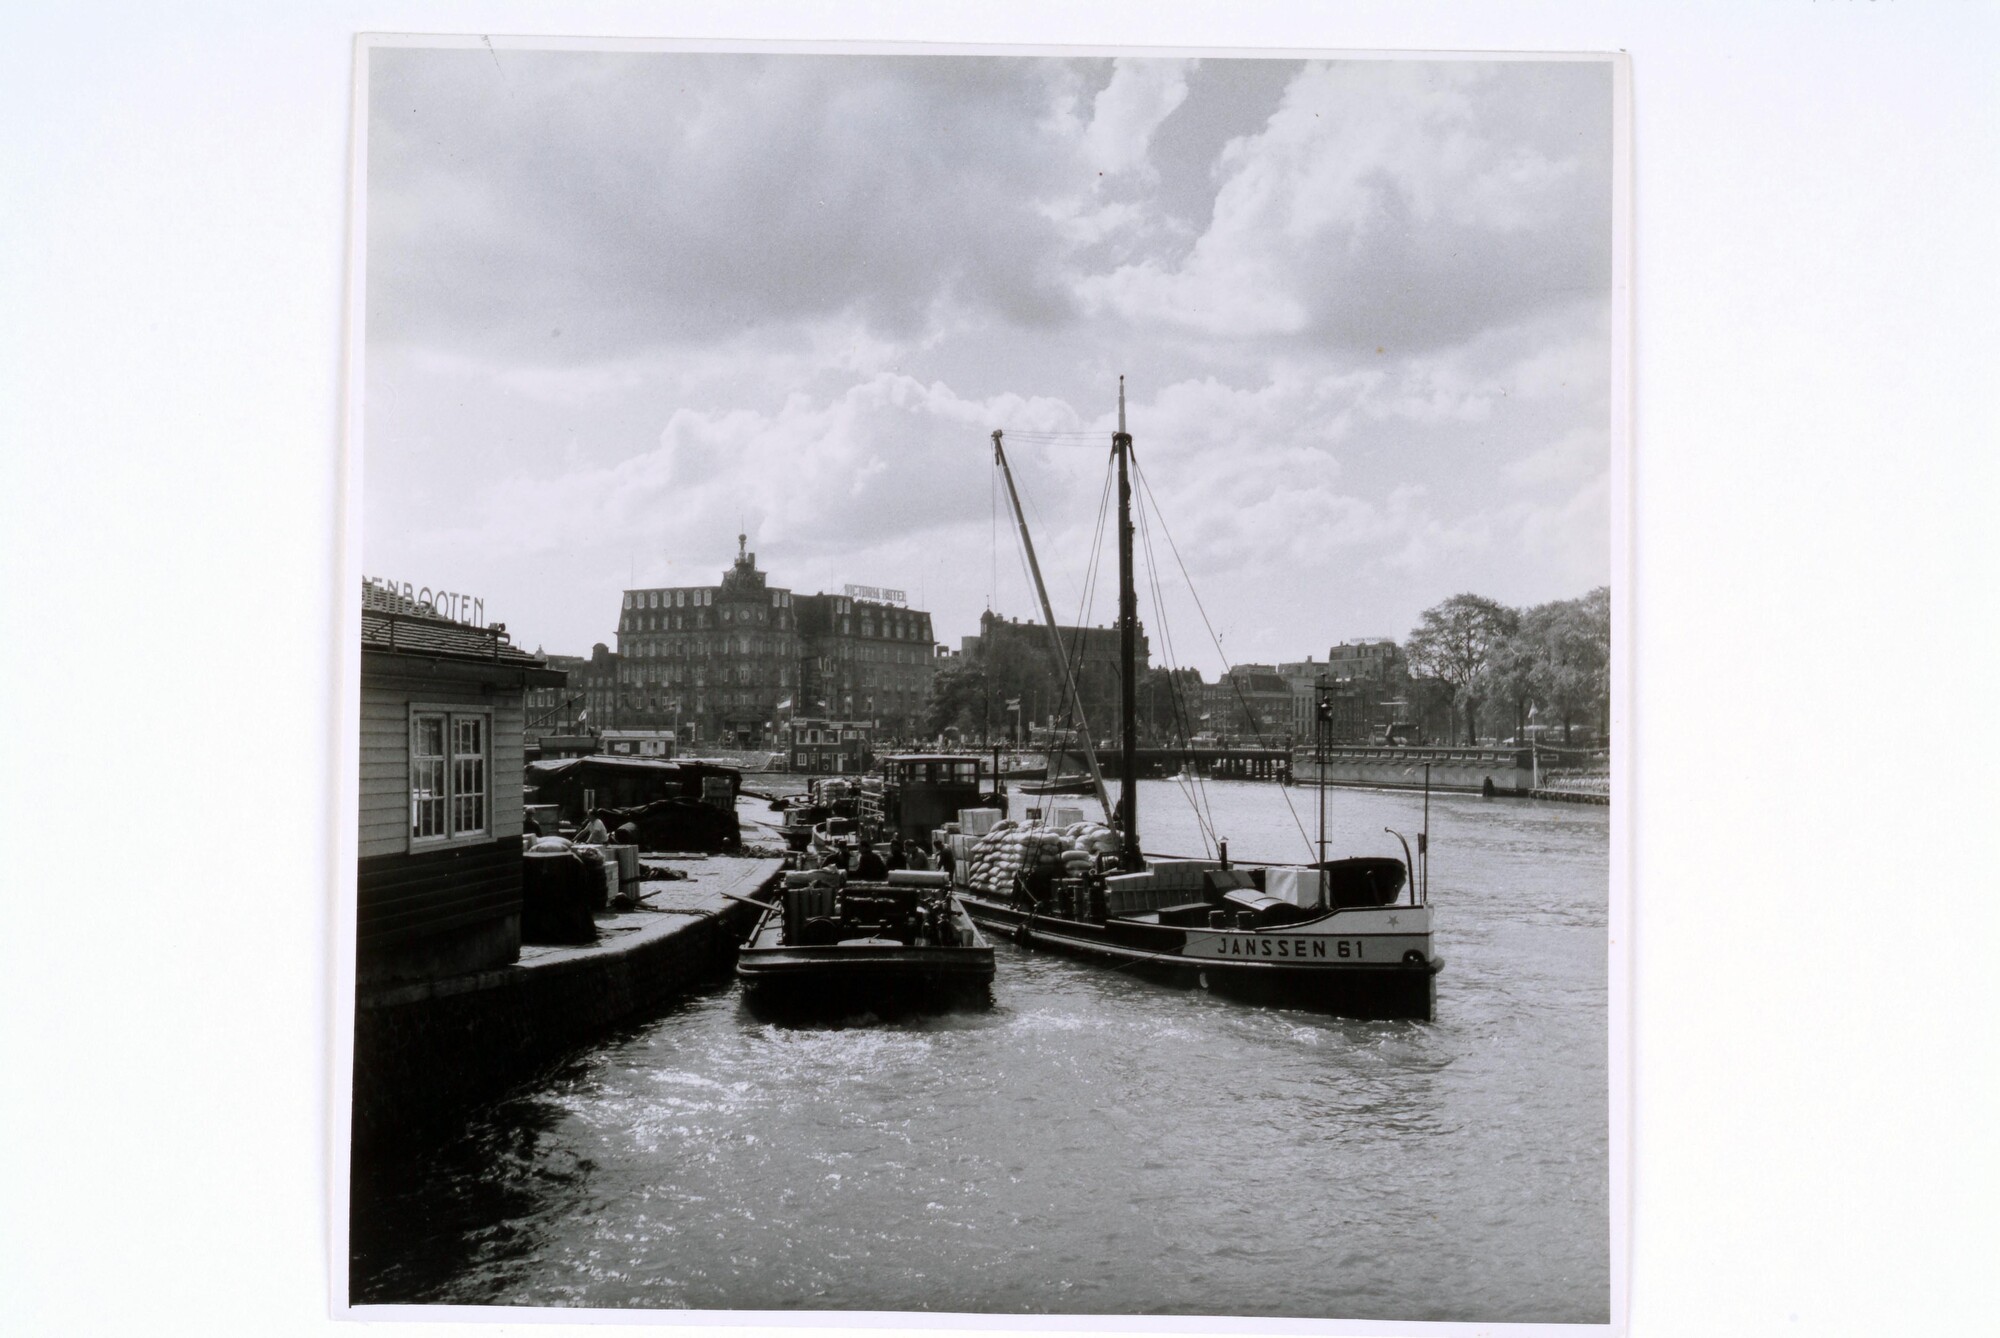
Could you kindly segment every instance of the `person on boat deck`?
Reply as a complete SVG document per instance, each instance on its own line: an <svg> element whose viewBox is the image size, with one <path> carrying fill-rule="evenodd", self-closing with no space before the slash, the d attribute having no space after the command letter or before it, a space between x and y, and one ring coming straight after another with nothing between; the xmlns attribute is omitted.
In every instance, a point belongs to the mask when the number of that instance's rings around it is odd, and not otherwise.
<svg viewBox="0 0 2000 1338"><path fill-rule="evenodd" d="M856 864L853 872L856 879L879 881L887 878L888 868L881 855L876 852L872 845L863 844L859 847Z"/></svg>
<svg viewBox="0 0 2000 1338"><path fill-rule="evenodd" d="M911 865L910 854L900 833L892 839L886 862L886 870L908 869Z"/></svg>

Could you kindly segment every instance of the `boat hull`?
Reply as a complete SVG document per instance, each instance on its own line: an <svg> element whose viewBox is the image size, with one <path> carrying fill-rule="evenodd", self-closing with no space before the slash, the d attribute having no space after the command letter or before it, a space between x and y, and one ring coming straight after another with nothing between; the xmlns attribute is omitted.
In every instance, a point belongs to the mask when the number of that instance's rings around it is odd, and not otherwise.
<svg viewBox="0 0 2000 1338"><path fill-rule="evenodd" d="M1240 1001L1355 1018L1433 1020L1435 1013L1435 981L1443 961L1429 952L1429 936L1383 933L1373 923L1355 933L1328 933L1323 923L1272 930L1240 931L1182 928L1117 918L1099 923L1029 912L1026 908L960 893L961 904L981 927L1028 947L1050 950L1116 967L1138 977L1180 987L1197 988Z"/></svg>
<svg viewBox="0 0 2000 1338"><path fill-rule="evenodd" d="M868 1013L887 1015L991 1005L995 969L993 948L982 940L966 946L912 946L884 941L816 946L781 946L776 943L775 914L769 914L738 955L736 971L747 1004L759 1012L790 1015L838 1016Z"/></svg>
<svg viewBox="0 0 2000 1338"><path fill-rule="evenodd" d="M1087 777L1066 777L1052 780L1045 780L1023 784L1017 787L1023 794L1033 796L1067 796L1086 795L1094 792L1094 783Z"/></svg>

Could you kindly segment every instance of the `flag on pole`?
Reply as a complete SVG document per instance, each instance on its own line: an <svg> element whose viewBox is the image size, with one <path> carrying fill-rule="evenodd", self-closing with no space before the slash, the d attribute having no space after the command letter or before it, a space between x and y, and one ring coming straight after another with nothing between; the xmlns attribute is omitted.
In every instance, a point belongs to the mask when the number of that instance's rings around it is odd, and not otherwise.
<svg viewBox="0 0 2000 1338"><path fill-rule="evenodd" d="M792 698L789 697L779 702L776 709L785 710L792 708Z"/></svg>
<svg viewBox="0 0 2000 1338"><path fill-rule="evenodd" d="M1012 711L1018 711L1021 707L1021 699L1017 697L1007 700L1006 709Z"/></svg>

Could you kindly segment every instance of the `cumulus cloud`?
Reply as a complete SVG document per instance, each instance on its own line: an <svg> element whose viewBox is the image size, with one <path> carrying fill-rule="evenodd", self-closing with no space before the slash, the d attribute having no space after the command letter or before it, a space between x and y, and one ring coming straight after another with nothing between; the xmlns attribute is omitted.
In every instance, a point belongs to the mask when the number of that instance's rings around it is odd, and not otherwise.
<svg viewBox="0 0 2000 1338"><path fill-rule="evenodd" d="M1602 67L1575 64L1525 82L1507 67L1460 63L1340 62L1310 65L1288 87L1282 104L1260 132L1231 141L1221 158L1212 222L1178 264L1146 259L1086 279L1079 288L1087 306L1132 320L1165 322L1222 337L1307 337L1351 348L1392 347L1404 353L1448 345L1605 285L1609 259L1609 139L1575 135L1575 120L1536 100L1569 107L1608 96Z"/></svg>
<svg viewBox="0 0 2000 1338"><path fill-rule="evenodd" d="M1116 61L1111 80L1094 100L1092 118L1082 137L1081 150L1085 162L1104 175L1135 173L1155 177L1148 153L1155 130L1188 96L1187 73L1195 62L1155 59L1123 59Z"/></svg>
<svg viewBox="0 0 2000 1338"><path fill-rule="evenodd" d="M990 431L1004 428L1059 605L1082 608L1119 373L1132 376L1131 412L1164 581L1185 561L1233 654L1270 660L1322 653L1329 637L1405 631L1419 609L1463 588L1530 603L1603 582L1608 518L1609 80L1603 66L1570 63L1283 62L543 53L478 49L374 52L369 137L365 549L373 567L454 573L557 650L604 639L624 583L713 579L744 530L777 583L810 590L853 580L922 590L944 636L970 630L985 604L1031 614L990 472ZM1166 595L1184 647L1202 638L1186 596Z"/></svg>
<svg viewBox="0 0 2000 1338"><path fill-rule="evenodd" d="M598 356L648 344L732 335L764 322L847 313L876 329L905 335L920 328L942 295L989 307L1027 325L1060 317L1069 302L1056 274L1057 230L1037 209L1070 155L1049 126L1020 112L1041 104L1068 73L1053 62L535 53L477 51L376 51L370 75L370 337L453 342L545 356Z"/></svg>

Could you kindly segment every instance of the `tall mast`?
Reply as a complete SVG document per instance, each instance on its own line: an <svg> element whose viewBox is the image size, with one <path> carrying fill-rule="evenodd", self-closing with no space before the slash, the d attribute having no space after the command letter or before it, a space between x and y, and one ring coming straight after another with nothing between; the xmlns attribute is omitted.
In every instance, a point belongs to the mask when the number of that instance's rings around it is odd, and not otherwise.
<svg viewBox="0 0 2000 1338"><path fill-rule="evenodd" d="M1137 801L1137 724L1136 707L1137 603L1134 579L1133 528L1129 471L1132 439L1126 428L1124 377L1120 375L1118 429L1112 441L1118 470L1118 534L1120 593L1121 719L1121 753L1122 865L1130 872L1144 868L1138 832Z"/></svg>
<svg viewBox="0 0 2000 1338"><path fill-rule="evenodd" d="M992 434L996 460L1006 484L1008 495L1016 518L1023 547L1043 613L1055 661L1062 669L1071 700L1076 701L1081 716L1081 702L1071 681L1067 654L1063 647L1026 523L1025 517L1002 446L1002 432L996 429ZM1080 732L1085 759L1108 824L1113 821L1112 807L1086 719ZM1059 751L1051 750L1051 770Z"/></svg>

